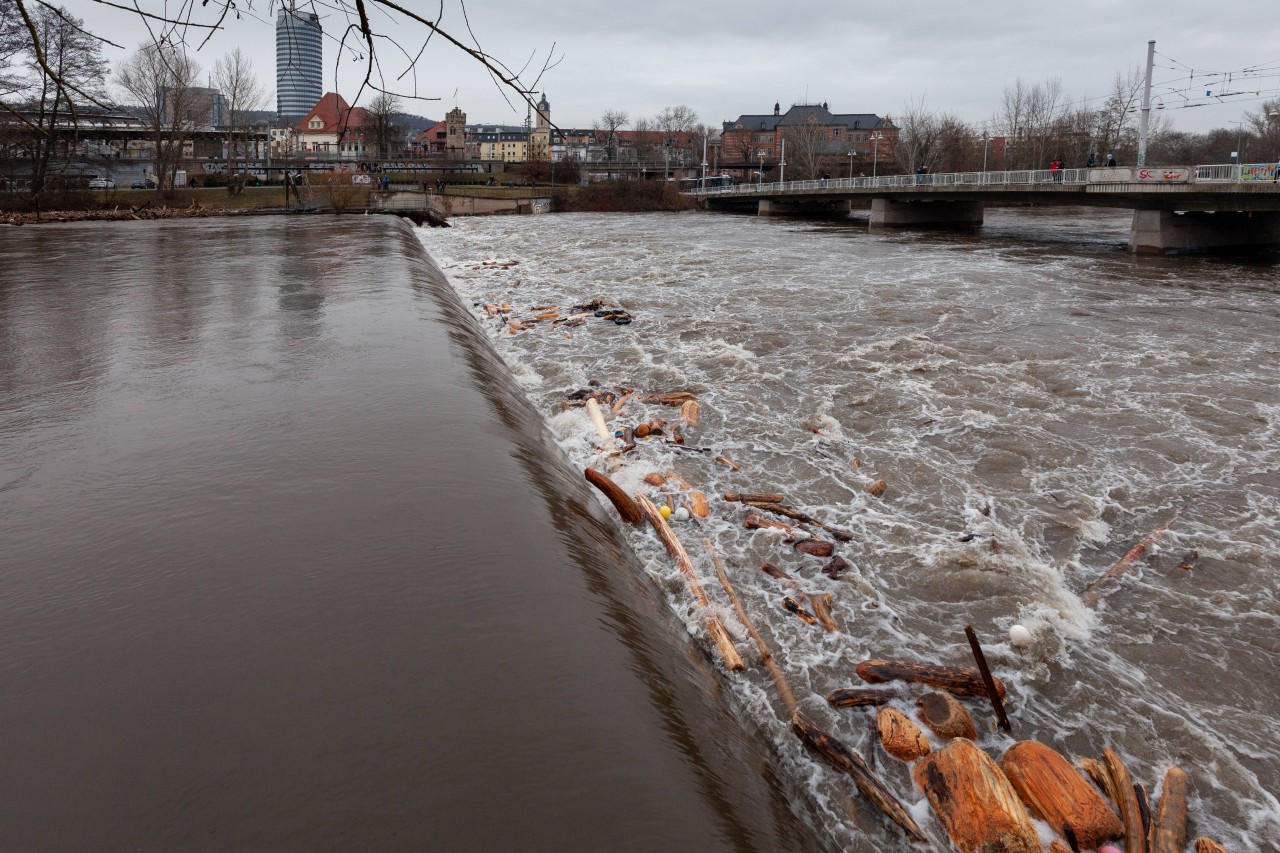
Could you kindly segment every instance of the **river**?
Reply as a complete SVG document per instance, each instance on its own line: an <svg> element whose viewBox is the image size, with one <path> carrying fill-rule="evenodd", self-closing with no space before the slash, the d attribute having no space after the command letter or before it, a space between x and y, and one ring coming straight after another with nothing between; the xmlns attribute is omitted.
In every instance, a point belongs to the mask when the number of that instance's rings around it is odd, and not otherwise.
<svg viewBox="0 0 1280 853"><path fill-rule="evenodd" d="M1009 692L1014 733L1083 757L1114 747L1154 798L1166 768L1177 763L1193 776L1192 829L1236 851L1280 850L1279 608L1276 551L1280 538L1280 263L1276 257L1134 257L1125 252L1129 214L1088 210L989 210L982 232L870 232L864 221L815 222L695 213L455 219L453 228L418 233L575 465L609 469L624 488L664 495L641 478L671 470L713 497L709 519L675 523L705 580L715 581L698 540L710 536L807 713L858 750L872 752L866 711L834 711L822 697L857 682L854 665L873 656L963 665L972 661L962 629L972 623ZM825 832L845 851L897 850L901 834L865 805L848 807L850 786L802 752L764 672L750 666L745 674L722 674L743 714L770 738L788 775L800 780ZM688 391L702 403L700 424L685 431L688 451L644 440L622 460L599 453L587 413L561 404L592 382L650 393ZM743 509L715 498L727 491L779 491L796 507L854 535L837 550L854 568L838 580L823 576L818 559L796 555L776 533L743 529ZM619 303L635 318L626 326L595 318L571 329L545 321L520 332L486 313L484 303L510 303L518 317L595 300ZM686 585L651 532L630 531L626 538L691 634L704 634ZM787 589L758 570L765 560L779 564L812 593L831 593L841 632L825 633L781 609ZM1170 527L1122 580L1105 585L1096 610L1081 602L1082 590L1166 521ZM880 771L936 839L940 831L904 766L880 753ZM632 401L609 423L612 429L676 415L675 409ZM970 702L984 748L997 757L1013 740L995 730L989 709ZM1017 622L1033 633L1027 650L1011 648L1006 632ZM748 645L722 595L715 603L747 653ZM866 489L883 478L888 490L876 499ZM718 454L738 462L736 473L713 459Z"/></svg>

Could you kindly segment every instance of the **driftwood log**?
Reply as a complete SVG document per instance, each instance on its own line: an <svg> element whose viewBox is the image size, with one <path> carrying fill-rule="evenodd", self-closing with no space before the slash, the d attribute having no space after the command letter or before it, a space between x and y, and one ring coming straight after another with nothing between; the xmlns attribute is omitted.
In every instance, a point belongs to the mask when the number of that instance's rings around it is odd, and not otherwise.
<svg viewBox="0 0 1280 853"><path fill-rule="evenodd" d="M709 506L705 494L695 489L689 483L674 472L670 472L666 475L669 482L673 482L686 493L690 502L690 513L701 518L706 518L709 514Z"/></svg>
<svg viewBox="0 0 1280 853"><path fill-rule="evenodd" d="M840 629L833 616L831 611L833 600L831 595L826 593L811 594L807 596L812 612L820 625L829 632L838 632Z"/></svg>
<svg viewBox="0 0 1280 853"><path fill-rule="evenodd" d="M969 739L958 738L921 759L914 767L913 776L923 791L959 853L1041 853L1040 842L1030 816L1010 784L992 759Z"/></svg>
<svg viewBox="0 0 1280 853"><path fill-rule="evenodd" d="M614 444L614 437L608 428L605 422L602 411L598 402L593 398L586 401L586 408L594 426L600 438L601 446L605 448L612 448Z"/></svg>
<svg viewBox="0 0 1280 853"><path fill-rule="evenodd" d="M817 620L812 613L808 611L794 598L790 596L785 596L781 602L784 609L796 616L807 624L812 625L816 624Z"/></svg>
<svg viewBox="0 0 1280 853"><path fill-rule="evenodd" d="M693 394L686 392L676 392L673 393L650 395L645 398L645 402L649 403L653 403L675 407L681 407L686 402L696 400L696 398Z"/></svg>
<svg viewBox="0 0 1280 853"><path fill-rule="evenodd" d="M720 455L715 457L715 461L724 465L734 471L740 471L740 466L728 458L722 455Z"/></svg>
<svg viewBox="0 0 1280 853"><path fill-rule="evenodd" d="M1114 750L1107 748L1102 752L1102 761L1114 788L1121 819L1123 824L1127 853L1147 853L1147 843L1140 810L1132 779L1122 760Z"/></svg>
<svg viewBox="0 0 1280 853"><path fill-rule="evenodd" d="M825 558L833 555L835 547L834 543L824 540L808 538L795 541L792 547L796 552L812 556Z"/></svg>
<svg viewBox="0 0 1280 853"><path fill-rule="evenodd" d="M1084 605L1091 608L1097 605L1100 595L1100 587L1108 580L1117 578L1128 572L1141 556L1157 541L1161 534L1167 531L1177 516L1176 513L1150 533L1131 549L1110 569L1100 577L1088 585L1081 595L1081 600Z"/></svg>
<svg viewBox="0 0 1280 853"><path fill-rule="evenodd" d="M848 533L828 525L801 511L775 502L755 501L742 501L750 506L796 520L802 523L813 525L827 531L836 539L845 542L852 541L853 537Z"/></svg>
<svg viewBox="0 0 1280 853"><path fill-rule="evenodd" d="M644 482L650 485L657 487L664 486L668 480L660 474L654 472L644 476Z"/></svg>
<svg viewBox="0 0 1280 853"><path fill-rule="evenodd" d="M685 577L695 599L704 610L708 631L716 645L725 664L731 670L742 670L744 665L723 625L711 609L710 602L702 588L691 560L677 537L653 503L643 495L637 493L635 500L641 511L648 520Z"/></svg>
<svg viewBox="0 0 1280 853"><path fill-rule="evenodd" d="M1119 812L1119 795L1105 766L1100 761L1090 758L1079 758L1080 766L1084 772L1093 782L1098 789L1105 793L1115 811Z"/></svg>
<svg viewBox="0 0 1280 853"><path fill-rule="evenodd" d="M643 523L644 517L639 508L625 491L606 475L588 467L584 471L585 479L604 494L613 504L622 518L630 524L637 525Z"/></svg>
<svg viewBox="0 0 1280 853"><path fill-rule="evenodd" d="M791 725L794 733L838 769L850 776L861 793L904 830L913 842L926 842L926 838L905 808L870 770L862 759L845 745L816 726L799 712L794 695L763 638L759 635L741 603L727 576L723 563L709 539L703 538L703 544L710 554L719 580L724 588L738 616L756 645L763 664L774 680L783 701L791 715Z"/></svg>
<svg viewBox="0 0 1280 853"><path fill-rule="evenodd" d="M1121 820L1094 787L1059 753L1038 741L1021 741L1008 749L999 761L999 766L1031 813L1048 824L1060 835L1065 837L1068 826L1082 849L1095 850L1102 842L1119 838L1124 834Z"/></svg>
<svg viewBox="0 0 1280 853"><path fill-rule="evenodd" d="M748 515L744 522L745 529L777 529L784 530L789 536L793 534L794 530L792 526L765 518L753 513Z"/></svg>
<svg viewBox="0 0 1280 853"><path fill-rule="evenodd" d="M784 570L772 563L766 562L760 566L763 572L776 579L788 581L794 583L794 579Z"/></svg>
<svg viewBox="0 0 1280 853"><path fill-rule="evenodd" d="M681 417L688 427L697 427L699 422L700 412L700 404L695 400L687 400L681 406Z"/></svg>
<svg viewBox="0 0 1280 853"><path fill-rule="evenodd" d="M882 747L891 755L905 762L911 762L928 754L931 748L928 740L923 731L901 712L891 707L880 707L875 720Z"/></svg>
<svg viewBox="0 0 1280 853"><path fill-rule="evenodd" d="M1049 853L1072 853L1072 852L1068 845L1057 839L1054 839L1050 844L1048 849Z"/></svg>
<svg viewBox="0 0 1280 853"><path fill-rule="evenodd" d="M892 690L879 690L868 688L850 688L836 690L827 695L827 701L835 708L878 706L883 705L892 699L898 698L899 694Z"/></svg>
<svg viewBox="0 0 1280 853"><path fill-rule="evenodd" d="M793 713L791 721L792 729L801 740L816 751L832 765L850 777L862 794L905 831L909 839L915 842L925 843L927 839L905 808L878 778L873 774L859 755L819 728L798 710Z"/></svg>
<svg viewBox="0 0 1280 853"><path fill-rule="evenodd" d="M1184 853L1188 838L1188 799L1190 788L1190 777L1178 767L1172 767L1166 772L1148 840L1150 853Z"/></svg>
<svg viewBox="0 0 1280 853"><path fill-rule="evenodd" d="M768 493L764 492L742 493L728 492L723 494L723 500L727 502L740 502L749 503L753 502L762 503L780 503L784 498L783 493Z"/></svg>
<svg viewBox="0 0 1280 853"><path fill-rule="evenodd" d="M1198 837L1195 842L1195 853L1227 853L1226 848L1217 842L1204 837Z"/></svg>
<svg viewBox="0 0 1280 853"><path fill-rule="evenodd" d="M917 699L918 717L939 739L948 740L957 737L964 737L976 741L977 735L976 727L971 716L961 703L949 693L933 691Z"/></svg>
<svg viewBox="0 0 1280 853"><path fill-rule="evenodd" d="M857 676L870 683L881 683L896 680L919 683L943 689L960 696L987 696L980 672L975 667L932 665L904 661L873 659L859 663L856 668ZM1004 698L1005 688L999 679L993 679L1000 698Z"/></svg>

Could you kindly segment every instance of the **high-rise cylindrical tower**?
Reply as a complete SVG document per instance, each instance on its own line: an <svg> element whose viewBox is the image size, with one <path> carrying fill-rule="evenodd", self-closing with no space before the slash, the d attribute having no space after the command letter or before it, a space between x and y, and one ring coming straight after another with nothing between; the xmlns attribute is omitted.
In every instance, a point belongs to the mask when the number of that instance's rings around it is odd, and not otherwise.
<svg viewBox="0 0 1280 853"><path fill-rule="evenodd" d="M277 112L280 119L292 124L301 121L323 96L323 74L322 31L318 15L282 5L278 14L276 26L277 94Z"/></svg>

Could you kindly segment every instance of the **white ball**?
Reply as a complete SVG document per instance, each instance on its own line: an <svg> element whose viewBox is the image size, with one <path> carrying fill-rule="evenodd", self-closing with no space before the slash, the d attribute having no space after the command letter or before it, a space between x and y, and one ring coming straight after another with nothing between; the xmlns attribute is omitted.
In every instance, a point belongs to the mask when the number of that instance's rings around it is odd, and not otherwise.
<svg viewBox="0 0 1280 853"><path fill-rule="evenodd" d="M688 509L683 507L680 507L675 510L672 517L676 520L683 521L688 520L690 516Z"/></svg>
<svg viewBox="0 0 1280 853"><path fill-rule="evenodd" d="M1023 648L1031 644L1032 636L1030 631L1021 624L1015 624L1009 628L1009 637L1012 645L1019 648Z"/></svg>

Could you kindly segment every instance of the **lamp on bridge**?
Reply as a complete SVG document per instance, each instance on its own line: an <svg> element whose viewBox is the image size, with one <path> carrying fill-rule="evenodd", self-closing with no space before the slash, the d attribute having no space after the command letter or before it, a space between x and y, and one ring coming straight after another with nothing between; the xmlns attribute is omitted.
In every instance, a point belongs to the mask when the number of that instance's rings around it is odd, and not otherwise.
<svg viewBox="0 0 1280 853"><path fill-rule="evenodd" d="M876 177L878 164L878 142L884 138L882 133L876 132L869 137L873 142L873 179Z"/></svg>
<svg viewBox="0 0 1280 853"><path fill-rule="evenodd" d="M758 173L758 185L762 186L763 179L764 163L764 154L762 148L760 155L760 169Z"/></svg>
<svg viewBox="0 0 1280 853"><path fill-rule="evenodd" d="M984 133L983 140L984 147L983 152L983 166L982 170L985 174L987 170L987 157L988 143L994 138L988 134Z"/></svg>
<svg viewBox="0 0 1280 853"><path fill-rule="evenodd" d="M853 176L853 160L856 154L856 149L852 149L848 152L849 162L849 179L852 180Z"/></svg>

